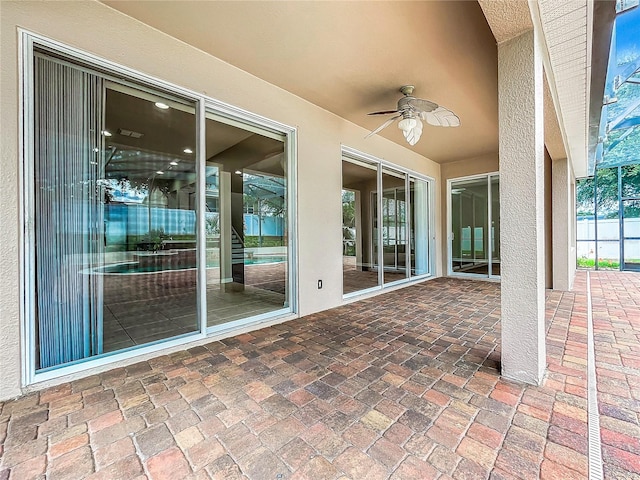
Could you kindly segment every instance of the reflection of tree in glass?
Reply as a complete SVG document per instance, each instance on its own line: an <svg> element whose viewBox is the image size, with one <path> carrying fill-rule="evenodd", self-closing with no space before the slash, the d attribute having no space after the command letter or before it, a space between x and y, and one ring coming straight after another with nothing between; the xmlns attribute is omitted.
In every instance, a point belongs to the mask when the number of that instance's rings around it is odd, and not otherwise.
<svg viewBox="0 0 640 480"><path fill-rule="evenodd" d="M351 191L342 190L342 197L343 227L351 228L355 228L355 193Z"/></svg>
<svg viewBox="0 0 640 480"><path fill-rule="evenodd" d="M342 190L342 214L343 222L342 226L343 242L344 255L355 255L356 220L355 201L355 193L351 191Z"/></svg>
<svg viewBox="0 0 640 480"><path fill-rule="evenodd" d="M278 177L254 175L243 173L244 185L244 189L243 200L245 208L252 207L254 213L262 216L283 217L286 209L284 190L285 191L284 179Z"/></svg>
<svg viewBox="0 0 640 480"><path fill-rule="evenodd" d="M220 235L219 220L219 215L214 213L215 214L206 214L206 224L205 226L206 234L208 236Z"/></svg>

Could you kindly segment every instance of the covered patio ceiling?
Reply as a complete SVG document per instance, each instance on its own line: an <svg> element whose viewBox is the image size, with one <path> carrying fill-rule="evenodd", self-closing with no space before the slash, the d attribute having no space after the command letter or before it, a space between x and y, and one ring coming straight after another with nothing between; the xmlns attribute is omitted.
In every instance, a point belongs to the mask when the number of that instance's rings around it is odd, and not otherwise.
<svg viewBox="0 0 640 480"><path fill-rule="evenodd" d="M415 85L415 96L428 99L453 110L462 119L460 128L444 128L425 125L421 140L412 149L433 160L442 163L484 155L498 151L497 74L497 54L496 43L478 2L290 2L212 1L208 2L124 1L105 0L106 4L120 11L309 101L368 130L373 130L385 121L385 117L368 117L369 112L394 109L401 94L398 89L405 84ZM398 128L393 124L379 134L409 148Z"/></svg>
<svg viewBox="0 0 640 480"><path fill-rule="evenodd" d="M577 177L590 173L587 158L587 119L590 89L604 82L605 72L592 71L593 9L586 0L541 0L530 6L525 0L390 2L329 2L129 1L101 0L106 4L120 11L301 97L366 129L373 130L385 120L380 117L368 117L368 112L393 109L401 95L398 87L409 83L416 86L415 95L445 106L459 115L462 125L458 128L425 127L422 139L411 149L441 164L498 152L497 44L534 27L548 49L543 56L545 71L545 143L551 158L571 158ZM380 132L381 136L408 147L399 129L393 125ZM606 46L593 51L599 56L606 54Z"/></svg>

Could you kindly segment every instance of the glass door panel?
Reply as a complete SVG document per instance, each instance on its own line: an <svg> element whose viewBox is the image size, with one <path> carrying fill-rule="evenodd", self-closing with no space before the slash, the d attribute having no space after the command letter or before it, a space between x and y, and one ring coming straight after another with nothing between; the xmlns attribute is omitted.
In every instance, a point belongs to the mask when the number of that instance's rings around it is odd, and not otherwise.
<svg viewBox="0 0 640 480"><path fill-rule="evenodd" d="M196 173L195 162L196 128L195 103L152 89L139 89L107 80L98 73L38 53L35 60L34 101L34 154L35 303L36 371L99 355L200 331L197 316L196 233Z"/></svg>
<svg viewBox="0 0 640 480"><path fill-rule="evenodd" d="M287 166L283 136L218 116L212 112L206 112L206 201L205 226L207 241L206 267L207 325L211 327L279 311L289 306L289 260L287 194L288 183Z"/></svg>
<svg viewBox="0 0 640 480"><path fill-rule="evenodd" d="M417 276L429 273L429 240L430 236L429 227L428 200L429 195L428 188L428 182L411 177L409 178L410 186L409 204L410 220L410 248L411 276Z"/></svg>
<svg viewBox="0 0 640 480"><path fill-rule="evenodd" d="M640 270L640 199L622 200L623 212L623 270Z"/></svg>
<svg viewBox="0 0 640 480"><path fill-rule="evenodd" d="M116 84L108 84L105 97L105 128L112 135L105 138L106 155L105 170L106 201L105 206L105 263L103 276L105 305L105 351L113 351L124 347L142 344L200 330L197 312L196 231L196 129L195 106L160 97L149 97L147 93Z"/></svg>
<svg viewBox="0 0 640 480"><path fill-rule="evenodd" d="M343 295L379 286L378 273L377 228L377 198L375 193L377 189L377 165L351 159L343 159L342 166L342 208L343 222L342 227L343 249Z"/></svg>
<svg viewBox="0 0 640 480"><path fill-rule="evenodd" d="M494 175L491 179L491 233L491 276L500 276L500 200L499 177Z"/></svg>
<svg viewBox="0 0 640 480"><path fill-rule="evenodd" d="M384 167L382 171L382 243L383 249L384 283L389 283L408 278L407 260L407 203L405 191L406 174Z"/></svg>
<svg viewBox="0 0 640 480"><path fill-rule="evenodd" d="M452 182L451 187L452 252L452 263L451 268L453 272L476 274L487 276L489 274L488 239L490 233L488 227L488 192L487 177L484 178Z"/></svg>

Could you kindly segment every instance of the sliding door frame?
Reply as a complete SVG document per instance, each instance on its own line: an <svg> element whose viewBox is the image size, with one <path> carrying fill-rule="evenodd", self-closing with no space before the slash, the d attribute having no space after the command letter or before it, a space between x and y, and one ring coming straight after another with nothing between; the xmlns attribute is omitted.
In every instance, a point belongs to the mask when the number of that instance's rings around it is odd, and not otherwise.
<svg viewBox="0 0 640 480"><path fill-rule="evenodd" d="M374 195L377 209L377 232L376 239L378 243L377 262L378 285L346 294L343 293L343 299L349 299L399 285L419 281L434 276L435 264L435 214L434 210L435 200L435 180L428 176L347 146L342 145L341 154L341 161L355 160L377 166L377 177L376 181L377 189ZM405 256L406 278L384 284L384 257L382 223L383 187L382 174L384 167L405 175L404 181L405 195L405 238L407 242ZM428 191L427 204L428 213L427 224L427 237L428 273L412 276L411 272L410 251L409 244L411 232L411 209L409 199L410 178L426 182ZM373 259L373 234L370 240L369 250L372 261ZM344 293L344 283L342 289ZM373 206L373 200L370 201Z"/></svg>
<svg viewBox="0 0 640 480"><path fill-rule="evenodd" d="M233 330L250 327L288 317L294 318L298 308L297 207L295 203L297 187L297 129L217 100L199 93L159 79L40 35L23 29L18 29L19 65L19 109L23 112L19 124L19 155L22 165L19 172L21 237L20 248L21 316L21 378L23 387L36 383L131 359L143 355L172 349L196 341L219 337ZM142 89L146 87L190 100L196 103L196 134L197 138L196 183L197 293L196 311L199 316L199 330L168 339L71 362L43 371L36 370L36 317L34 269L35 261L34 191L35 187L34 168L35 151L34 146L34 54L36 50L62 57L74 64L96 72L105 78ZM260 315L212 332L207 329L206 282L206 238L204 215L206 198L205 187L206 142L205 135L205 111L210 111L247 126L275 132L285 137L285 153L287 161L288 251L288 307L268 314Z"/></svg>
<svg viewBox="0 0 640 480"><path fill-rule="evenodd" d="M447 275L472 278L487 278L491 280L500 280L500 275L493 275L493 253L491 248L494 234L493 235L492 222L493 218L492 205L493 194L492 189L492 179L499 178L499 172L491 172L487 173L447 179ZM453 270L453 242L454 238L453 225L452 194L452 184L458 182L475 180L486 179L487 185L486 213L487 219L487 233L483 239L487 253L488 271L488 275L473 273L457 272ZM472 247L473 256L475 256L475 242L472 242ZM475 219L475 204L472 211ZM497 240L500 241L499 234Z"/></svg>

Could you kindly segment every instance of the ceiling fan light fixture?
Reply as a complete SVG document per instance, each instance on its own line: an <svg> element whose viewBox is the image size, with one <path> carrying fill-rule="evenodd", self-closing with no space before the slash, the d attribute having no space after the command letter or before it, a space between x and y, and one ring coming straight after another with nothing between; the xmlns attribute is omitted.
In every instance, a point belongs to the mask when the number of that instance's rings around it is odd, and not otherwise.
<svg viewBox="0 0 640 480"><path fill-rule="evenodd" d="M398 122L398 128L402 130L405 134L415 128L417 124L417 120L414 118L404 118Z"/></svg>
<svg viewBox="0 0 640 480"><path fill-rule="evenodd" d="M399 126L402 131L404 136L408 143L412 146L416 144L420 138L422 133L423 127L422 123L419 118L404 118L399 122Z"/></svg>

